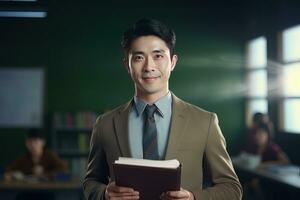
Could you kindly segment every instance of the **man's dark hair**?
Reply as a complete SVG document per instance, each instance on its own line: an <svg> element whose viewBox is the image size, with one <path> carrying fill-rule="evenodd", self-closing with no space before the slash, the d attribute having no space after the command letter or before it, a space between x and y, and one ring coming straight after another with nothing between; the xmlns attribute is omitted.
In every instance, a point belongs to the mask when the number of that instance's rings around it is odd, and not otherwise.
<svg viewBox="0 0 300 200"><path fill-rule="evenodd" d="M170 55L173 56L175 50L176 36L174 31L161 22L157 20L151 19L141 19L134 24L126 30L123 34L123 36L121 44L126 53L127 53L130 48L133 41L139 37L153 35L158 37L164 41L168 47L170 51Z"/></svg>
<svg viewBox="0 0 300 200"><path fill-rule="evenodd" d="M26 136L27 139L38 139L36 138L44 139L44 135L42 130L37 128L32 128L31 130L30 128Z"/></svg>
<svg viewBox="0 0 300 200"><path fill-rule="evenodd" d="M253 116L252 121L255 123L261 123L263 120L264 114L260 112L256 112Z"/></svg>

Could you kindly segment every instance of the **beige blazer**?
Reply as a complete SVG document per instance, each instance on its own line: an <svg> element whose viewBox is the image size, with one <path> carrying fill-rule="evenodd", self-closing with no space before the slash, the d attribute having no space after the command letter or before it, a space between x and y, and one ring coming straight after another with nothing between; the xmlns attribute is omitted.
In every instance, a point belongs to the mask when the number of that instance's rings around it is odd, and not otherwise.
<svg viewBox="0 0 300 200"><path fill-rule="evenodd" d="M181 187L192 192L196 198L200 200L205 199L225 199L230 200L241 199L242 191L238 178L235 173L229 156L226 150L225 140L219 127L216 114L205 111L193 105L187 103L181 100L172 93L172 115L170 132L166 152L165 159L178 159L182 165ZM128 114L132 105L132 99L131 101L99 117L96 122L92 133L90 154L89 155L86 176L83 185L85 195L88 200L104 199L105 190L106 186L110 180L114 181L114 175L112 167L112 163L121 156L126 157L131 157L130 149L128 139ZM212 186L207 188L202 188L203 176L203 166L207 166L211 178Z"/></svg>

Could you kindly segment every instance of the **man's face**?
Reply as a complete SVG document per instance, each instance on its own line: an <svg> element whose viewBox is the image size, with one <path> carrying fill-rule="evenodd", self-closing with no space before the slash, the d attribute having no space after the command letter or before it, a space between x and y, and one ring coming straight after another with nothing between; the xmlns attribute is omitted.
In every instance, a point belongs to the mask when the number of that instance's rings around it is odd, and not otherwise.
<svg viewBox="0 0 300 200"><path fill-rule="evenodd" d="M26 141L26 145L28 150L31 154L35 156L37 155L41 155L43 152L43 150L45 143L44 139L40 138L28 138Z"/></svg>
<svg viewBox="0 0 300 200"><path fill-rule="evenodd" d="M255 138L256 144L260 146L261 147L265 146L266 144L267 146L268 140L268 134L265 130L259 129L258 129L255 135Z"/></svg>
<svg viewBox="0 0 300 200"><path fill-rule="evenodd" d="M127 59L125 59L125 64L135 84L136 95L142 98L151 95L155 97L159 98L167 94L168 88L168 82L171 72L174 68L176 64L177 60L177 56L175 55L171 58L169 49L166 44L163 40L156 36L141 36L134 40L131 45L131 48L129 49Z"/></svg>

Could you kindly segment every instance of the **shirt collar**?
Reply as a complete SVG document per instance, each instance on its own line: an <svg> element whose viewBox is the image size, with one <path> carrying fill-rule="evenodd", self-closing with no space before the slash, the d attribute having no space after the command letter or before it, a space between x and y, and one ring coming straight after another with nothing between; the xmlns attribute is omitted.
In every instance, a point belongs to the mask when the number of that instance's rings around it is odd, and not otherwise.
<svg viewBox="0 0 300 200"><path fill-rule="evenodd" d="M166 95L157 100L154 104L158 109L157 108L159 115L160 113L161 117L164 117L164 113L165 115L168 111L168 107L171 106L172 100L171 92L169 91ZM136 113L138 116L143 113L144 110L147 105L147 102L141 99L136 96L134 96L134 105Z"/></svg>

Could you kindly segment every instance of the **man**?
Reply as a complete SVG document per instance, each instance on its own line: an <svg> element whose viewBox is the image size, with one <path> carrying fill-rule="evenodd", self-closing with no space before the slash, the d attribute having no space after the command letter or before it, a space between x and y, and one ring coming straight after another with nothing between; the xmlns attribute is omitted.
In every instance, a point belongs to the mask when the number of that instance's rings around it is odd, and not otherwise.
<svg viewBox="0 0 300 200"><path fill-rule="evenodd" d="M181 191L167 191L157 198L166 199L226 199L230 200L241 199L241 187L225 147L225 140L221 133L216 115L181 100L169 91L169 76L174 69L178 58L174 53L176 39L173 31L160 22L155 20L144 19L137 22L124 33L122 44L125 51L124 63L134 82L135 90L135 97L127 103L99 117L96 122L92 135L90 152L86 176L83 184L86 198L91 199L139 199L139 193L131 188L120 187L115 184L112 163L120 156L141 158L172 159L176 158L182 163ZM202 189L203 174L203 165L207 165L211 175L213 187ZM154 117L155 127L144 119L150 107L155 107ZM147 146L148 128L153 132L152 145Z"/></svg>
<svg viewBox="0 0 300 200"><path fill-rule="evenodd" d="M26 154L23 155L13 162L13 164L8 167L4 176L6 181L21 180L28 180L32 181L33 179L37 181L54 180L57 173L67 172L67 163L59 158L55 152L48 150L44 148L46 143L42 131L39 129L30 129L27 135L25 143L27 150ZM17 200L22 199L22 200L27 199L33 200L34 199L52 200L55 199L54 194L49 191L35 191L25 190L18 193L16 197Z"/></svg>
<svg viewBox="0 0 300 200"><path fill-rule="evenodd" d="M5 175L5 179L9 181L9 180L21 178L25 175L34 176L38 178L46 179L50 179L50 180L55 178L56 173L63 172L67 172L67 163L59 158L57 154L53 151L44 149L46 142L41 131L37 129L30 129L27 135L25 143L26 144L27 152L12 163L7 169Z"/></svg>

